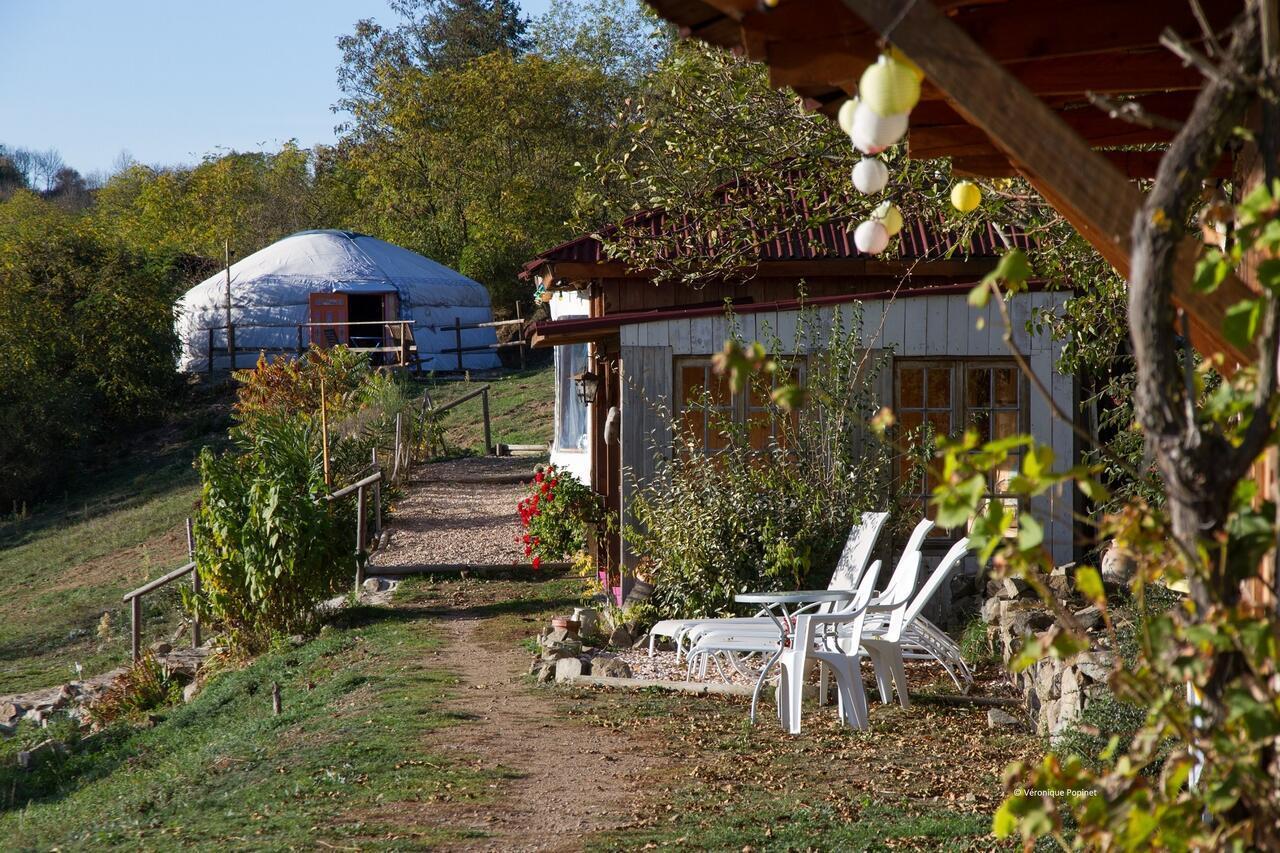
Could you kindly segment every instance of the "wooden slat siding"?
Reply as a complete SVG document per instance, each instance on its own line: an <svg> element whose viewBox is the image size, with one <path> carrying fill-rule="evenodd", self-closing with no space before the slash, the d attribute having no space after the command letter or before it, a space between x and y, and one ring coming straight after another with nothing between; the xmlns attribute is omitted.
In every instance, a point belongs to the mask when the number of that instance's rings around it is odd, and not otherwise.
<svg viewBox="0 0 1280 853"><path fill-rule="evenodd" d="M668 324L668 344L671 348L674 355L685 355L690 353L691 334L690 329L692 321L688 318L670 320Z"/></svg>
<svg viewBox="0 0 1280 853"><path fill-rule="evenodd" d="M1041 443L1051 442L1053 433L1052 416L1048 402L1038 393L1032 389L1028 391L1029 396L1030 432ZM1030 498L1030 511L1043 524L1047 535L1053 516L1053 503L1052 496L1046 493ZM1052 370L1052 360L1049 354L1041 352L1030 357L1031 369L1043 380L1047 380Z"/></svg>
<svg viewBox="0 0 1280 853"><path fill-rule="evenodd" d="M900 0L842 0L849 9L880 32L893 26L894 43L922 67L931 83L944 92L966 121L982 129L1018 166L1035 188L1080 231L1123 276L1128 274L1131 225L1142 201L1140 193L1115 166L1095 152L1042 102L979 47L965 32L929 2L903 6ZM1241 280L1232 277L1211 295L1195 294L1192 284L1195 265L1188 256L1175 265L1174 299L1193 317L1192 341L1203 354L1221 350L1230 362L1251 362L1255 347L1242 351L1227 342L1221 332L1226 309L1253 294ZM1199 253L1200 245L1189 235L1183 251Z"/></svg>
<svg viewBox="0 0 1280 853"><path fill-rule="evenodd" d="M881 300L862 302L862 325L860 335L861 343L866 346L879 346L881 337L879 327L883 316L884 304Z"/></svg>
<svg viewBox="0 0 1280 853"><path fill-rule="evenodd" d="M926 331L925 348L925 355L942 355L948 352L949 297L943 296L932 296L925 299L926 318L925 327Z"/></svg>
<svg viewBox="0 0 1280 853"><path fill-rule="evenodd" d="M903 345L900 351L902 355L913 356L919 356L924 354L926 312L923 300L915 299L901 301L904 318Z"/></svg>
<svg viewBox="0 0 1280 853"><path fill-rule="evenodd" d="M672 398L672 353L669 347L627 346L622 348L621 413L621 462L623 469L621 500L622 504L623 526L636 524L630 509L638 486L643 485L654 472L653 442L666 442L661 446L670 449L670 435L665 422L646 402L646 398L669 406ZM621 547L623 565L627 570L635 567L636 557L624 537Z"/></svg>
<svg viewBox="0 0 1280 853"><path fill-rule="evenodd" d="M1031 315L1031 301L1025 294L1010 299L1008 307L1012 328L1014 345L1025 354L1030 348L1030 336L1026 328L1026 324Z"/></svg>
<svg viewBox="0 0 1280 853"><path fill-rule="evenodd" d="M784 351L791 352L795 351L797 328L797 312L785 311L778 311L776 315L776 332Z"/></svg>
<svg viewBox="0 0 1280 853"><path fill-rule="evenodd" d="M967 345L969 327L973 322L972 312L967 303L967 299L947 299L948 308L947 329L948 351L954 351L959 348Z"/></svg>
<svg viewBox="0 0 1280 853"><path fill-rule="evenodd" d="M904 307L905 300L896 299L885 306L885 320L882 341L882 346L892 346L898 355L903 354L903 346L905 338L905 321L906 313Z"/></svg>

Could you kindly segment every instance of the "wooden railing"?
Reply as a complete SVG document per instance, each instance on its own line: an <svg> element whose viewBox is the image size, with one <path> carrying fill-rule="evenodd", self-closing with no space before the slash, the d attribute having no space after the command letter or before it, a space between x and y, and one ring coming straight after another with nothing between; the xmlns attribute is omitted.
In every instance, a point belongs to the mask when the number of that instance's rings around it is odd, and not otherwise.
<svg viewBox="0 0 1280 853"><path fill-rule="evenodd" d="M375 546L382 529L382 483L385 476L375 447L372 452L371 473L336 491L319 497L315 501L331 503L355 494L357 503L355 590L357 594L365 579L365 566L370 552L368 548L371 539L368 527L367 493L372 498L373 508L372 520L373 524L372 539ZM191 574L193 595L197 598L201 595L201 582L195 558L195 544L192 519L186 518L186 530L189 562L125 594L122 599L131 606L131 658L135 664L141 657L142 597ZM407 475L411 461L410 453L412 444L405 432L403 413L397 413L391 482L399 482ZM201 625L197 608L192 614L192 635L193 649L201 645Z"/></svg>
<svg viewBox="0 0 1280 853"><path fill-rule="evenodd" d="M407 366L418 362L416 339L413 333L414 321L365 321L319 322L288 324L255 324L235 323L228 327L224 325L206 328L207 344L206 370L211 377L214 372L215 356L228 356L230 369L238 369L238 356L242 353L251 357L261 353L302 355L314 345L308 338L307 330L313 328L340 328L349 330L355 327L375 327L380 330L379 334L366 336L393 340L392 345L367 347L349 347L352 351L374 353L396 353L398 366ZM236 344L236 330L263 329L291 329L296 330L296 346L240 346ZM226 346L220 347L216 345L216 331L225 331Z"/></svg>
<svg viewBox="0 0 1280 853"><path fill-rule="evenodd" d="M481 397L483 429L485 450L486 455L493 455L493 448L491 429L489 398L490 386L486 384L450 402L438 407L434 403L429 392L424 393L421 415L421 419L425 428L425 423L429 418L438 426L440 417L452 409L478 396Z"/></svg>
<svg viewBox="0 0 1280 853"><path fill-rule="evenodd" d="M518 340L503 343L487 344L463 347L462 342L462 331L484 328L494 328L513 325L523 325L525 321L521 319L465 324L461 322L460 318L455 317L455 324L443 328L453 330L455 337L455 347L441 349L439 353L444 354L452 353L456 354L456 369L460 372L464 370L463 361L463 353L505 349L503 348L519 347L520 366L522 370L526 365L526 349L527 345L522 335Z"/></svg>

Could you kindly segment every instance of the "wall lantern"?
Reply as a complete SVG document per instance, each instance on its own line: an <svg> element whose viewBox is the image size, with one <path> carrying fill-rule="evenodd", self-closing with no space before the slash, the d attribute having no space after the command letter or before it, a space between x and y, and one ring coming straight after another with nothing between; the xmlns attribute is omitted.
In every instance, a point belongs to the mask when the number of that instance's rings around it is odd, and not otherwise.
<svg viewBox="0 0 1280 853"><path fill-rule="evenodd" d="M596 400L599 388L599 377L587 369L574 375L574 380L577 385L577 395L584 405L592 405Z"/></svg>

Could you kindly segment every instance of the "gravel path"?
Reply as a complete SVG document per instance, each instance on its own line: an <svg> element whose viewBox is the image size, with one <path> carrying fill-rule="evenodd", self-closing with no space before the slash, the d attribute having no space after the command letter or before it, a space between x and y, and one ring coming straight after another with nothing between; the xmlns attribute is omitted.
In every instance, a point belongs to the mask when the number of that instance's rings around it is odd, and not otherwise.
<svg viewBox="0 0 1280 853"><path fill-rule="evenodd" d="M473 458L423 465L416 468L406 494L390 520L391 538L387 546L374 554L372 564L382 570L429 564L494 564L525 563L522 546L517 541L521 533L516 506L525 493L524 482L533 477L535 460L516 458Z"/></svg>

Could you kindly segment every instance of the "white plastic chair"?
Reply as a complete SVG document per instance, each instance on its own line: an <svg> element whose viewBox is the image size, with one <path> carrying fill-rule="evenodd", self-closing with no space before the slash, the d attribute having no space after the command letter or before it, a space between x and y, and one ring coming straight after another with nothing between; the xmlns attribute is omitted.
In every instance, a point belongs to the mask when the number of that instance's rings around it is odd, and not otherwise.
<svg viewBox="0 0 1280 853"><path fill-rule="evenodd" d="M891 686L896 689L900 705L904 708L910 707L904 664L904 638L920 617L921 611L967 552L968 538L962 538L953 545L919 591L912 596L908 606L882 606L873 601L867 608L868 613L884 612L887 618L880 626L866 625L859 638L860 645L872 662L875 670L881 701L886 704L891 701ZM848 637L847 642L852 644L853 638Z"/></svg>
<svg viewBox="0 0 1280 853"><path fill-rule="evenodd" d="M852 590L856 587L865 569L880 532L890 513L884 512L867 512L851 529L839 560L833 572L828 589ZM687 642L689 632L704 625L724 626L741 625L754 625L766 631L773 629L773 624L763 609L753 617L733 617L714 619L672 619L660 621L650 629L649 653L651 657L655 654L657 637L671 637L676 641L677 662Z"/></svg>
<svg viewBox="0 0 1280 853"><path fill-rule="evenodd" d="M784 649L779 658L780 672L776 696L779 719L784 729L791 734L799 734L801 730L803 691L806 673L814 662L835 674L839 700L839 714L842 722L856 729L866 729L869 724L869 714L860 669L860 658L856 651L852 656L839 646L839 634L847 632L849 636L860 636L867 606L871 600L878 573L878 565L868 571L859 585L850 607L839 613L806 613L795 617L795 626L790 646Z"/></svg>

